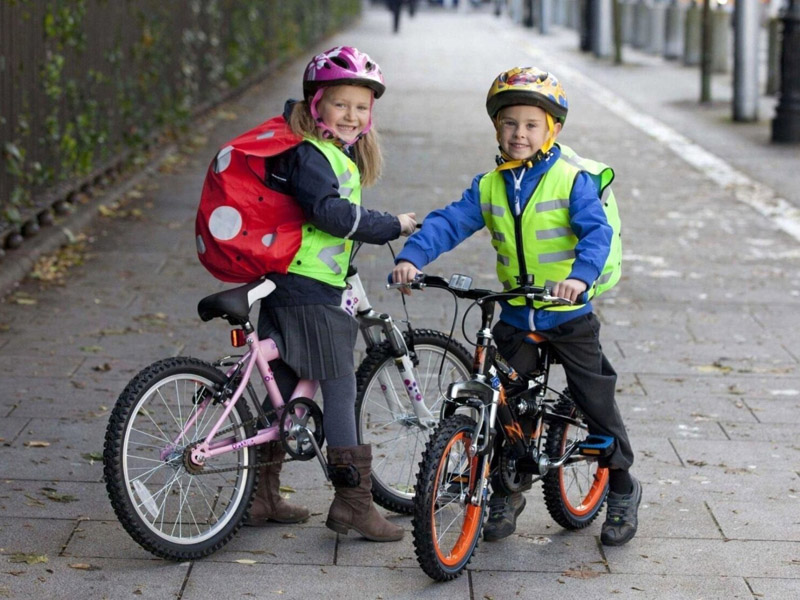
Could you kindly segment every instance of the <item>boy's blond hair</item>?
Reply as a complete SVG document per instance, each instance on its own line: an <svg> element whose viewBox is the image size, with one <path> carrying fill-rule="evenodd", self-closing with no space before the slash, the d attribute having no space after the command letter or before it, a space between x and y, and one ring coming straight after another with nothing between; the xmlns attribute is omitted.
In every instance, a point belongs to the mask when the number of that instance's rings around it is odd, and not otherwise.
<svg viewBox="0 0 800 600"><path fill-rule="evenodd" d="M383 161L380 149L379 136L373 124L369 131L352 146L354 161L359 170L362 185L366 187L375 184L380 177ZM289 125L293 133L298 136L315 138L325 140L319 133L306 101L299 101L293 105L289 121Z"/></svg>

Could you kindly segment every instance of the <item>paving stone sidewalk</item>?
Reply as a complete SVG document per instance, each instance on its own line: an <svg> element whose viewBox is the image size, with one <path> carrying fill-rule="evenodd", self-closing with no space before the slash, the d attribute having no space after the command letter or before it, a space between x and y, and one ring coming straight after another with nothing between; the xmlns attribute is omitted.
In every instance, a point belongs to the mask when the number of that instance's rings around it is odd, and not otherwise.
<svg viewBox="0 0 800 600"><path fill-rule="evenodd" d="M538 485L531 490L515 536L479 547L467 573L447 585L430 581L416 564L408 517L392 516L408 533L400 543L376 544L336 534L323 526L332 491L315 462L289 464L283 480L314 513L306 524L241 530L230 544L206 560L177 564L156 559L136 545L118 524L106 495L101 462L105 428L116 396L137 371L156 359L180 354L211 360L229 351L226 324L201 322L194 311L199 298L226 287L212 279L197 262L193 237L194 213L207 164L221 143L282 110L284 98L299 96L303 58L200 123L179 149L116 199L121 202L82 230L82 263L70 269L62 286L25 279L0 305L0 598L274 598L432 598L476 600L546 597L644 599L794 598L800 591L800 244L785 224L748 204L741 183L720 184L719 171L740 174L769 197L800 206L798 149L768 145L764 122L740 128L722 118L719 104L704 112L692 107L694 71L630 52L628 66L617 70L577 51L577 33L561 29L546 39L486 10L421 10L392 36L388 11L368 7L360 22L314 49L348 43L369 52L385 71L389 91L374 107L388 163L381 184L365 192L365 204L385 210L427 212L457 198L476 174L491 169L496 149L493 130L482 105L495 74L516 64L536 64L559 74L570 98L570 114L560 141L613 166L624 227L624 276L620 285L597 302L605 350L619 374L618 397L637 454L634 472L644 485L639 534L627 547L605 548L599 542L600 522L579 533L564 532L548 517ZM484 288L494 284L493 253L483 231L426 269L430 274L468 273ZM364 248L357 261L373 304L399 317L404 313L397 294L382 286L392 263L388 248ZM454 310L449 298L430 290L412 295L407 304L414 327L450 328ZM715 172L697 167L653 122L720 160ZM724 79L714 88L724 98Z"/></svg>

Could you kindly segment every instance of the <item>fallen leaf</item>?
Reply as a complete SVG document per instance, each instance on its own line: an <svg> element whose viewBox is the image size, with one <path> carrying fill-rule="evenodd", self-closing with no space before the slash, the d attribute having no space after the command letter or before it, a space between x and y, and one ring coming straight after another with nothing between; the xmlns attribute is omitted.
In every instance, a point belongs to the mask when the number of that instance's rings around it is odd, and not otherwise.
<svg viewBox="0 0 800 600"><path fill-rule="evenodd" d="M86 570L88 571L101 570L101 567L92 565L85 563L73 563L68 565L69 567L78 570Z"/></svg>
<svg viewBox="0 0 800 600"><path fill-rule="evenodd" d="M17 553L10 556L9 561L13 563L25 563L29 565L40 563L48 563L48 556L44 555Z"/></svg>
<svg viewBox="0 0 800 600"><path fill-rule="evenodd" d="M32 298L16 297L12 298L12 299L16 304L23 305L35 305L37 304L37 300Z"/></svg>
<svg viewBox="0 0 800 600"><path fill-rule="evenodd" d="M296 535L291 533L286 533L281 536L285 539L292 539L296 538Z"/></svg>
<svg viewBox="0 0 800 600"><path fill-rule="evenodd" d="M296 490L289 486L283 485L282 484L279 488L280 493L281 492L294 493L296 492Z"/></svg>
<svg viewBox="0 0 800 600"><path fill-rule="evenodd" d="M51 446L50 442L44 441L30 440L32 441L25 442L23 446L34 448L43 448Z"/></svg>
<svg viewBox="0 0 800 600"><path fill-rule="evenodd" d="M31 502L26 502L27 505L32 506L38 506L42 507L45 506L45 503L38 499L27 494L25 494L25 496Z"/></svg>
<svg viewBox="0 0 800 600"><path fill-rule="evenodd" d="M251 565L257 564L257 561L256 561L249 559L238 559L233 562L235 562L240 564Z"/></svg>
<svg viewBox="0 0 800 600"><path fill-rule="evenodd" d="M78 498L72 495L66 494L60 494L54 491L46 489L43 489L42 492L43 495L50 500L56 502L66 503L78 501Z"/></svg>

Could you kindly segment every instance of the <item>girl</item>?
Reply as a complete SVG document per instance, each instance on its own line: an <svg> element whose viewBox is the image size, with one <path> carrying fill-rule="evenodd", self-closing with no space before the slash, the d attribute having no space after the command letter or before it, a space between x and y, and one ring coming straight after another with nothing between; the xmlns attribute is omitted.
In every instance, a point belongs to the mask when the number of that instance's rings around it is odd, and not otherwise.
<svg viewBox="0 0 800 600"><path fill-rule="evenodd" d="M353 241L381 244L413 232L416 226L414 213L394 215L365 209L360 204L361 186L373 184L380 176L381 158L377 133L372 125L372 105L385 91L383 75L377 63L353 47L339 46L315 56L308 64L303 77L304 101L288 101L283 114L294 134L303 138L303 142L266 161L266 186L294 197L305 215L302 243L286 274L269 274L278 288L263 301L259 321L259 336L275 339L283 359L271 364L282 395L287 399L298 377L318 380L324 401L324 430L328 445L329 472L336 491L325 525L333 530L345 534L352 528L372 541L394 541L403 538L403 529L388 522L373 506L371 494L371 446L357 444L354 408L356 385L353 353L358 332L357 322L340 307ZM251 513L250 524L259 525L268 520L292 523L308 519L308 509L287 504L279 494L279 473L283 450L279 442L271 443L265 461L278 463L265 466Z"/></svg>

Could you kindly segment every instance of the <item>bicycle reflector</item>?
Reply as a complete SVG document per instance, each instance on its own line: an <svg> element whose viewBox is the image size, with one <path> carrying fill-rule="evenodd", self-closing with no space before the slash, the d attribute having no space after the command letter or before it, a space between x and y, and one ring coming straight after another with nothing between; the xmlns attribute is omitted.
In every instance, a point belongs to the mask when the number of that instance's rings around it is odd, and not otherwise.
<svg viewBox="0 0 800 600"><path fill-rule="evenodd" d="M232 346L237 347L243 347L246 343L246 335L243 329L235 329L231 331L231 340Z"/></svg>

